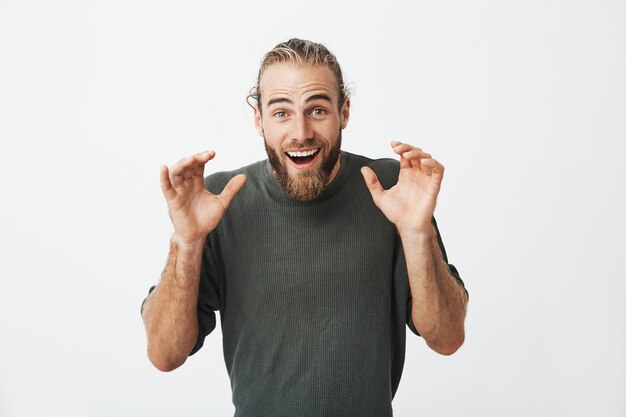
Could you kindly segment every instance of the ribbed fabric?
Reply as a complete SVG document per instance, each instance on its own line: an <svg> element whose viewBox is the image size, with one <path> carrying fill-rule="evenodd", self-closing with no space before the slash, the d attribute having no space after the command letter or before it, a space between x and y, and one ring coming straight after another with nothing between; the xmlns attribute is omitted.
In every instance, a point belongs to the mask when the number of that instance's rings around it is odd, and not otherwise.
<svg viewBox="0 0 626 417"><path fill-rule="evenodd" d="M220 311L225 362L231 381L236 417L331 417L383 417L392 415L391 402L399 383L404 362L406 325L410 300L405 262L395 228L374 204L359 169L366 164L375 170L385 189L397 182L399 163L392 160L373 160L343 152L341 169L331 185L314 201L302 203L290 199L276 181L266 160L232 172L215 174L206 178L207 189L218 194L230 178L239 173L247 174L247 182L232 203L218 227L208 236L203 260L198 311L201 332L194 353L202 346L204 338L215 326L215 311Z"/></svg>

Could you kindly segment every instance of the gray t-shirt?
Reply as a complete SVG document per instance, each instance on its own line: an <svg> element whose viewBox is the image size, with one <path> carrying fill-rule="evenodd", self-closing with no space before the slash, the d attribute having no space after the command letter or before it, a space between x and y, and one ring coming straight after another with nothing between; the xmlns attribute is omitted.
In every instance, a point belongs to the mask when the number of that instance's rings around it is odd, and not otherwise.
<svg viewBox="0 0 626 417"><path fill-rule="evenodd" d="M235 171L210 175L205 181L208 190L219 194L230 178L239 173L247 174L247 182L232 202L220 224L207 238L202 265L198 311L200 334L194 353L202 346L205 337L216 326L215 311L220 311L225 363L230 377L236 417L285 416L302 417L337 416L383 417L392 415L391 402L399 384L404 363L406 324L416 333L410 319L410 293L402 247L395 228L374 204L360 172L361 166L369 166L376 172L384 188L390 188L398 179L399 163L391 159L377 160L342 152L341 168L336 177L317 199L307 203L296 202L288 197L272 173L268 161L262 161ZM451 265L451 270L458 279L456 269Z"/></svg>

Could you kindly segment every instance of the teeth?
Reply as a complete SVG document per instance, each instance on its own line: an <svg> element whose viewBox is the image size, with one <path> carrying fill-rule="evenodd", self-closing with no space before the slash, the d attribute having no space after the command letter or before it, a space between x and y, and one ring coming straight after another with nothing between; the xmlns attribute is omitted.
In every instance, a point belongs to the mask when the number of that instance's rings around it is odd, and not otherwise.
<svg viewBox="0 0 626 417"><path fill-rule="evenodd" d="M304 151L288 151L287 154L291 157L306 157L311 156L317 153L318 149L314 149L316 150Z"/></svg>

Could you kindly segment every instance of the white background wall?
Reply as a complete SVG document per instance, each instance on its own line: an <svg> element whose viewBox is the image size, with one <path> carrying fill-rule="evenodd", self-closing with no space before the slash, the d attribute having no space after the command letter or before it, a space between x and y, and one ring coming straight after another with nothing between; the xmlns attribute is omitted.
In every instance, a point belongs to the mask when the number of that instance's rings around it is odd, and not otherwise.
<svg viewBox="0 0 626 417"><path fill-rule="evenodd" d="M0 417L217 416L233 415L219 332L210 335L201 351L174 373L161 374L148 363L139 306L150 285L156 282L164 265L171 229L158 181L159 166L207 148L219 154L208 170L232 169L265 157L244 98L254 82L261 55L280 41L296 35L325 43L336 53L355 89L351 122L344 134L344 149L374 157L392 156L387 142L398 139L422 146L448 167L436 214L452 262L458 267L471 293L465 346L453 357L439 357L418 338L409 337L405 373L394 403L396 416L626 416L626 276L622 262L626 248L626 169L621 165L626 155L626 7L625 1L490 0L463 1L311 2L260 1L240 2L116 0L80 1L0 0Z"/></svg>

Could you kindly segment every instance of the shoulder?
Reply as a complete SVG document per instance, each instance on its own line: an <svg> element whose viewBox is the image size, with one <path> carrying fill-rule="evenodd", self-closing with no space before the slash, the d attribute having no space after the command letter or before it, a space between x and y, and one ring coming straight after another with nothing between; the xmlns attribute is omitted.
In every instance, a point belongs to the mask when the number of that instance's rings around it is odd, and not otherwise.
<svg viewBox="0 0 626 417"><path fill-rule="evenodd" d="M397 183L400 167L399 160L388 158L374 159L367 157L346 152L345 153L348 160L358 169L365 166L371 168L376 174L384 188L389 188Z"/></svg>
<svg viewBox="0 0 626 417"><path fill-rule="evenodd" d="M213 193L220 193L228 182L235 176L239 174L245 174L247 177L247 182L258 180L262 174L265 168L266 160L262 160L234 170L217 172L209 175L204 178L205 189Z"/></svg>

